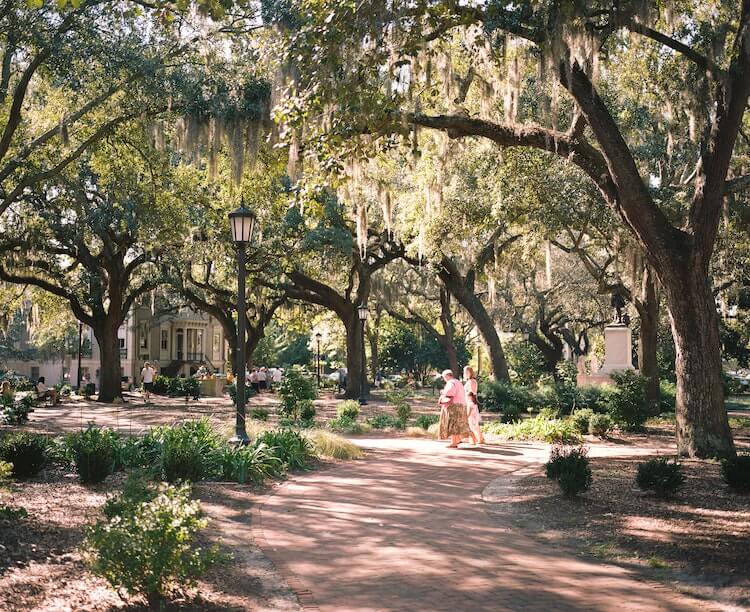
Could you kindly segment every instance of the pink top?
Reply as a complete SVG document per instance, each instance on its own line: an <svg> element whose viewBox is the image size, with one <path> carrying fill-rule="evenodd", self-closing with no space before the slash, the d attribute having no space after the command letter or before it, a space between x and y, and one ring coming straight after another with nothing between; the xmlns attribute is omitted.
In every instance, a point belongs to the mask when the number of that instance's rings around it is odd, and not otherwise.
<svg viewBox="0 0 750 612"><path fill-rule="evenodd" d="M466 405L465 393L463 387L456 378L448 380L441 394L440 401L441 404L449 404L453 403L457 404Z"/></svg>

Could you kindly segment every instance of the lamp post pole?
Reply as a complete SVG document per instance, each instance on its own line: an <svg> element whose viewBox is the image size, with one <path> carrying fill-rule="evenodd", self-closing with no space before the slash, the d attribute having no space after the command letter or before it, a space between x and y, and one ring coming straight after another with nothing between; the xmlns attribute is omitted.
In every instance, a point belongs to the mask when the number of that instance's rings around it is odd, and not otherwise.
<svg viewBox="0 0 750 612"><path fill-rule="evenodd" d="M235 435L231 441L236 444L245 445L250 441L246 431L246 379L245 375L246 361L246 291L245 287L246 275L246 247L252 240L256 218L253 212L245 207L243 202L240 207L229 214L232 236L237 248L238 278L237 315L238 313L236 347L237 361L235 365L236 387L236 418Z"/></svg>
<svg viewBox="0 0 750 612"><path fill-rule="evenodd" d="M81 384L81 373L82 351L82 335L83 325L80 321L79 324L78 350L77 376L77 388L80 392Z"/></svg>
<svg viewBox="0 0 750 612"><path fill-rule="evenodd" d="M236 380L236 424L234 441L240 444L246 444L249 440L246 430L245 420L246 386L245 368L246 360L245 342L246 336L246 315L245 278L246 274L245 263L245 243L237 243L238 273L238 291L237 310L238 314L237 359L237 368L240 372L235 372Z"/></svg>
<svg viewBox="0 0 750 612"><path fill-rule="evenodd" d="M317 381L317 385L320 390L321 384L321 368L320 351L321 333L316 333L317 349L316 365Z"/></svg>
<svg viewBox="0 0 750 612"><path fill-rule="evenodd" d="M361 367L360 396L359 401L360 405L367 405L367 391L366 368L365 335L365 325L369 313L367 305L363 302L357 309L361 325Z"/></svg>

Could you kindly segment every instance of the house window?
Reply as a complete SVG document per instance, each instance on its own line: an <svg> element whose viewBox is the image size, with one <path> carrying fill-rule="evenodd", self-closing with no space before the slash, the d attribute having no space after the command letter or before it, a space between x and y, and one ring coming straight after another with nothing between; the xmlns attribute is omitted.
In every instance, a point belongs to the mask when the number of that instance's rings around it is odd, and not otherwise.
<svg viewBox="0 0 750 612"><path fill-rule="evenodd" d="M140 332L140 348L145 349L149 348L148 347L148 334L146 326L145 325L141 327Z"/></svg>
<svg viewBox="0 0 750 612"><path fill-rule="evenodd" d="M35 366L31 366L31 374L30 378L35 381L39 379L40 373L39 367Z"/></svg>
<svg viewBox="0 0 750 612"><path fill-rule="evenodd" d="M161 333L161 349L164 350L168 350L168 339L169 335L168 330L162 330Z"/></svg>
<svg viewBox="0 0 750 612"><path fill-rule="evenodd" d="M221 346L221 335L217 330L213 335L213 353L214 359L219 359L221 355L220 356Z"/></svg>
<svg viewBox="0 0 750 612"><path fill-rule="evenodd" d="M124 349L125 347L125 338L120 337L119 339L118 337L119 347L120 349Z"/></svg>

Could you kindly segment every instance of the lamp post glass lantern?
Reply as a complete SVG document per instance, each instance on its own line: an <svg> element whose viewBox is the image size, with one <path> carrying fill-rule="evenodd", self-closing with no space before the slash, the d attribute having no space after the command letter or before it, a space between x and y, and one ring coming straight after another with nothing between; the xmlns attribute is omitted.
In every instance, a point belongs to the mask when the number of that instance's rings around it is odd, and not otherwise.
<svg viewBox="0 0 750 612"><path fill-rule="evenodd" d="M246 431L245 418L246 388L246 356L245 352L246 338L246 298L245 281L246 275L245 248L252 241L256 223L256 216L253 211L245 207L243 201L241 207L228 214L233 238L237 249L238 275L237 319L236 358L236 364L234 364L236 381L236 420L235 435L231 441L237 444L246 444L250 441Z"/></svg>
<svg viewBox="0 0 750 612"><path fill-rule="evenodd" d="M366 369L365 336L365 325L369 315L367 304L363 302L357 309L359 318L361 325L361 341L362 345L360 381L360 396L359 401L360 405L367 405L367 392Z"/></svg>
<svg viewBox="0 0 750 612"><path fill-rule="evenodd" d="M317 344L316 372L317 378L317 385L319 389L321 386L321 369L320 350L320 346L322 335L319 331L315 336Z"/></svg>

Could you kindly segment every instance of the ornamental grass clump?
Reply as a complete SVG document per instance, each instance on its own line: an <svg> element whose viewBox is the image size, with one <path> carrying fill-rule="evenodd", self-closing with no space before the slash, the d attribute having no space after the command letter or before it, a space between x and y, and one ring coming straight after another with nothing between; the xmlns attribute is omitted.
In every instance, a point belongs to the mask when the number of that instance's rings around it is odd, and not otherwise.
<svg viewBox="0 0 750 612"><path fill-rule="evenodd" d="M588 490L592 483L592 472L589 465L588 448L584 447L570 447L557 445L551 450L550 459L545 465L546 477L557 481L565 497L573 497Z"/></svg>
<svg viewBox="0 0 750 612"><path fill-rule="evenodd" d="M118 514L111 512L87 530L85 545L86 556L94 573L106 579L114 589L145 597L150 607L158 609L166 599L196 585L197 578L218 559L217 548L203 549L195 543L195 535L208 525L201 512L198 502L190 499L190 489L188 485L175 486L163 484L153 491L153 497L139 489L139 499L122 499L112 503L112 508L117 507ZM132 491L121 494L123 498L137 493Z"/></svg>
<svg viewBox="0 0 750 612"><path fill-rule="evenodd" d="M683 484L685 480L685 476L682 472L682 467L676 460L671 462L665 457L658 457L639 464L636 479L636 483L641 490L652 491L657 497L664 498L669 497L675 494Z"/></svg>
<svg viewBox="0 0 750 612"><path fill-rule="evenodd" d="M721 460L721 473L724 480L733 491L744 494L750 493L750 455L749 454L739 455L733 458Z"/></svg>
<svg viewBox="0 0 750 612"><path fill-rule="evenodd" d="M594 411L589 408L585 408L574 411L571 415L570 418L579 434L585 434L589 432L590 422L591 419L594 415Z"/></svg>
<svg viewBox="0 0 750 612"><path fill-rule="evenodd" d="M340 418L345 418L355 420L359 417L360 411L360 404L355 400L345 400L337 404L337 416Z"/></svg>

